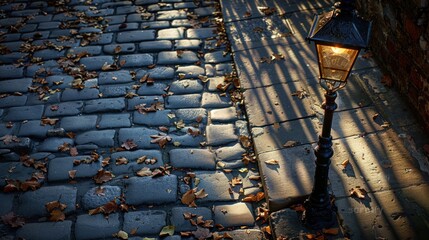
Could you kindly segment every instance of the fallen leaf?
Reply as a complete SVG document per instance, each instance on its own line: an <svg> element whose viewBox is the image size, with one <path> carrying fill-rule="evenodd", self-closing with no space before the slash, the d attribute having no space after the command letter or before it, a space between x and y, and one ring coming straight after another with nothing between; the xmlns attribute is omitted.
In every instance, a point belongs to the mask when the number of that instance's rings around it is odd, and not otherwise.
<svg viewBox="0 0 429 240"><path fill-rule="evenodd" d="M241 185L242 183L242 179L241 179L237 177L233 177L231 181L231 186L233 187L237 185Z"/></svg>
<svg viewBox="0 0 429 240"><path fill-rule="evenodd" d="M290 140L286 142L283 146L283 147L288 148L296 146L296 145L300 143L296 141L292 141Z"/></svg>
<svg viewBox="0 0 429 240"><path fill-rule="evenodd" d="M151 143L157 143L161 148L165 148L166 144L172 140L170 136L161 134L162 135L151 135L150 137L152 138Z"/></svg>
<svg viewBox="0 0 429 240"><path fill-rule="evenodd" d="M206 197L209 195L204 191L206 190L202 189L200 190L196 192L195 191L195 196L197 199L201 199Z"/></svg>
<svg viewBox="0 0 429 240"><path fill-rule="evenodd" d="M264 226L264 228L263 226L261 230L266 233L270 235L271 235L271 230L270 226Z"/></svg>
<svg viewBox="0 0 429 240"><path fill-rule="evenodd" d="M63 221L65 220L65 216L64 212L58 209L56 209L52 211L51 210L49 220L53 222Z"/></svg>
<svg viewBox="0 0 429 240"><path fill-rule="evenodd" d="M3 141L4 144L7 145L13 142L18 142L22 141L16 136L12 135L6 135L2 137L1 136L0 140Z"/></svg>
<svg viewBox="0 0 429 240"><path fill-rule="evenodd" d="M340 164L344 167L342 168L346 168L349 164L349 159L347 159L345 160Z"/></svg>
<svg viewBox="0 0 429 240"><path fill-rule="evenodd" d="M148 167L144 167L135 174L138 176L143 177L148 176L152 176L152 172Z"/></svg>
<svg viewBox="0 0 429 240"><path fill-rule="evenodd" d="M171 225L167 225L169 226L164 226L159 234L160 237L173 236L174 234L175 227Z"/></svg>
<svg viewBox="0 0 429 240"><path fill-rule="evenodd" d="M196 198L195 193L193 189L191 189L189 190L185 193L182 195L181 202L186 205L190 205L191 203L195 201Z"/></svg>
<svg viewBox="0 0 429 240"><path fill-rule="evenodd" d="M13 228L17 228L21 227L25 225L25 219L16 215L12 212L10 212L2 216L1 217L2 222L7 225Z"/></svg>
<svg viewBox="0 0 429 240"><path fill-rule="evenodd" d="M359 187L358 185L356 188L352 188L349 192L351 196L356 197L360 199L365 199L365 195L367 194L366 190L363 190L365 189Z"/></svg>
<svg viewBox="0 0 429 240"><path fill-rule="evenodd" d="M249 137L242 135L239 137L240 143L241 143L243 147L248 148L252 146L252 143L250 139L249 138Z"/></svg>
<svg viewBox="0 0 429 240"><path fill-rule="evenodd" d="M125 96L125 98L126 98L130 99L138 96L139 95L133 92L127 92Z"/></svg>
<svg viewBox="0 0 429 240"><path fill-rule="evenodd" d="M60 120L57 118L43 118L45 119L41 119L41 124L42 126L49 125L53 126Z"/></svg>
<svg viewBox="0 0 429 240"><path fill-rule="evenodd" d="M269 159L271 160L266 160L265 163L271 165L278 165L279 163L279 161L275 159Z"/></svg>
<svg viewBox="0 0 429 240"><path fill-rule="evenodd" d="M192 232L192 233L196 239L206 239L210 238L212 234L211 233L209 229L197 226L197 230Z"/></svg>
<svg viewBox="0 0 429 240"><path fill-rule="evenodd" d="M331 228L327 229L322 229L322 231L324 234L333 235L338 235L339 232L339 228Z"/></svg>
<svg viewBox="0 0 429 240"><path fill-rule="evenodd" d="M74 179L76 175L77 170L69 170L68 173L69 173L69 177L70 179Z"/></svg>
<svg viewBox="0 0 429 240"><path fill-rule="evenodd" d="M98 170L97 174L93 177L93 179L97 184L101 184L109 181L115 176L109 171L108 171L101 169L102 170Z"/></svg>
<svg viewBox="0 0 429 240"><path fill-rule="evenodd" d="M114 52L115 54L120 53L122 49L120 45L117 45L114 50Z"/></svg>
<svg viewBox="0 0 429 240"><path fill-rule="evenodd" d="M77 148L75 147L71 147L70 150L70 155L73 156L77 156L78 154Z"/></svg>
<svg viewBox="0 0 429 240"><path fill-rule="evenodd" d="M127 158L123 157L120 157L116 159L115 164L118 165L125 165L129 163L127 162L129 162Z"/></svg>

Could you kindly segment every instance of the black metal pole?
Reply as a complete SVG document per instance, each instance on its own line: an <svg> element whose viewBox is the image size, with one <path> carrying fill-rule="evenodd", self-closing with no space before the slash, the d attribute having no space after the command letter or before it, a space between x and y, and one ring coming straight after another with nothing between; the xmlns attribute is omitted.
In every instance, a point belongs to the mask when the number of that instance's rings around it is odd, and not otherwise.
<svg viewBox="0 0 429 240"><path fill-rule="evenodd" d="M305 210L303 217L303 223L308 227L312 229L320 229L332 227L336 221L336 215L333 207L331 203L330 196L328 190L328 176L330 160L333 155L331 131L334 110L338 107L335 101L337 96L336 92L327 91L325 95L325 103L321 106L325 110L322 133L319 137L318 145L315 149L316 161L316 168L313 188L311 194L304 204Z"/></svg>

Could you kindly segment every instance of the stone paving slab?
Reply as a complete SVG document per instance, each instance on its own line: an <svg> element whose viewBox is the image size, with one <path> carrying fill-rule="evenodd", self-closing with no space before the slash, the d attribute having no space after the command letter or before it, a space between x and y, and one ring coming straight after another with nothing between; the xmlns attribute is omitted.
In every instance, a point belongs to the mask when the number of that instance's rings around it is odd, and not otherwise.
<svg viewBox="0 0 429 240"><path fill-rule="evenodd" d="M253 209L251 205L247 203L234 203L236 204L220 205L216 205L214 208L214 219L216 224L220 224L225 227L242 226L253 226L254 224Z"/></svg>
<svg viewBox="0 0 429 240"><path fill-rule="evenodd" d="M428 177L419 172L414 159L409 154L393 131L388 131L361 137L355 136L334 141L334 154L329 174L331 187L330 188L334 195L338 197L348 196L351 189L359 186L370 192L405 187L425 183ZM311 192L314 173L315 169L313 147L309 144L295 147L259 154L259 164L264 181L264 185L270 209L274 211L287 207L302 200L305 196ZM350 163L345 169L342 164L346 159ZM277 160L279 164L269 164L273 160Z"/></svg>
<svg viewBox="0 0 429 240"><path fill-rule="evenodd" d="M119 213L113 213L115 214L110 214L107 220L102 214L92 215L83 215L77 216L75 227L75 237L77 240L94 239L107 239L111 238L113 234L119 232L120 228Z"/></svg>
<svg viewBox="0 0 429 240"><path fill-rule="evenodd" d="M425 224L429 211L428 199L429 193L429 186L425 184L393 190L376 192L368 194L365 199L359 200L350 197L339 199L335 202L338 208L339 218L352 239L367 239L371 238L400 239L420 239L425 237L427 233L427 225Z"/></svg>
<svg viewBox="0 0 429 240"><path fill-rule="evenodd" d="M165 211L155 210L151 210L149 211L138 211L125 213L124 216L123 230L129 233L134 229L136 230L135 234L144 236L147 235L156 235L160 233L163 227L167 225L166 221L167 215Z"/></svg>
<svg viewBox="0 0 429 240"><path fill-rule="evenodd" d="M318 120L313 118L304 118L306 119L301 119L279 123L263 127L254 127L251 129L252 135L257 153L260 154L265 152L274 151L280 149L297 145L306 144L311 144L317 142L320 129L318 125Z"/></svg>
<svg viewBox="0 0 429 240"><path fill-rule="evenodd" d="M246 108L249 119L249 123L251 127L256 126L265 126L271 124L303 118L309 117L315 115L311 108L309 99L305 98L301 99L297 96L294 96L298 91L302 91L304 88L302 84L298 82L290 82L286 84L278 84L263 88L259 88L249 89L244 92L244 96L246 99Z"/></svg>
<svg viewBox="0 0 429 240"><path fill-rule="evenodd" d="M127 180L127 189L125 193L126 200L128 204L134 205L145 204L155 204L157 205L167 203L174 203L177 198L177 176L173 175L166 175L168 176L157 177L159 178L143 177L132 177Z"/></svg>
<svg viewBox="0 0 429 240"><path fill-rule="evenodd" d="M293 45L273 45L256 48L246 49L242 51L238 51L234 53L234 60L237 66L239 77L241 81L241 86L246 89L268 86L280 83L285 83L302 79L312 78L316 79L319 73L312 46L308 44L297 44ZM281 54L285 58L273 61L271 63L265 62L261 62L261 58L270 58L275 54Z"/></svg>

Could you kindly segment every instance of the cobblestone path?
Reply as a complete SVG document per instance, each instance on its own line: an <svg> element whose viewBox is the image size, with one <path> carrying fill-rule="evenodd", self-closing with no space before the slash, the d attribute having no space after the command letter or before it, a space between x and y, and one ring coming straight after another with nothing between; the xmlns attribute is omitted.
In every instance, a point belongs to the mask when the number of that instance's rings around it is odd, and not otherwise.
<svg viewBox="0 0 429 240"><path fill-rule="evenodd" d="M146 0L124 1L102 0L59 0L55 1L0 1L0 188L1 239L143 239L205 239L211 236L215 239L262 239L261 222L268 217L262 203L264 198L243 106L239 83L234 68L218 2L213 0Z"/></svg>

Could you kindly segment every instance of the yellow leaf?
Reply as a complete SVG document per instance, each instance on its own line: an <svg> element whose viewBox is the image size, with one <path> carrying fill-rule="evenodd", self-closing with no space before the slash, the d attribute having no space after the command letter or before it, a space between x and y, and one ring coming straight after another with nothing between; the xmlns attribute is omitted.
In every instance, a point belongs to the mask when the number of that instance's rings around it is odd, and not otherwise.
<svg viewBox="0 0 429 240"><path fill-rule="evenodd" d="M266 160L265 163L271 165L278 165L279 164L278 160L274 159L269 159L271 160Z"/></svg>
<svg viewBox="0 0 429 240"><path fill-rule="evenodd" d="M175 235L174 234L175 227L171 225L167 225L169 226L164 226L159 234L160 237L163 237Z"/></svg>

